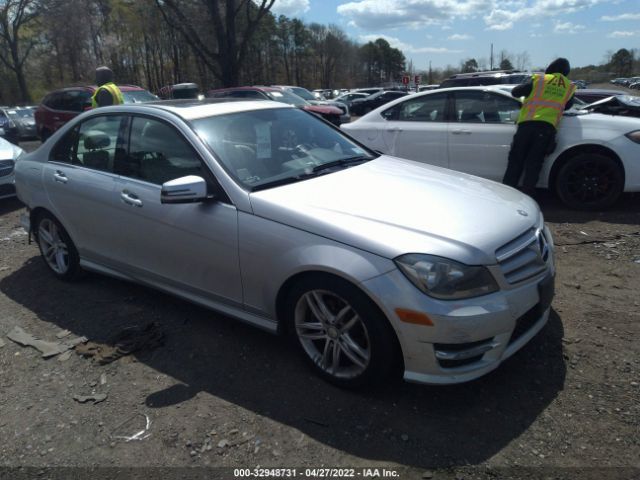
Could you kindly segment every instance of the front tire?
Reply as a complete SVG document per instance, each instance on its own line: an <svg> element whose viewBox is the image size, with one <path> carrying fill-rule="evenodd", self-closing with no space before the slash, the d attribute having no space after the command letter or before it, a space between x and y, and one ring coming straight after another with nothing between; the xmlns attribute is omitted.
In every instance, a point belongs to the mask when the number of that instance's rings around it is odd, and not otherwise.
<svg viewBox="0 0 640 480"><path fill-rule="evenodd" d="M37 242L43 259L48 268L57 278L67 281L72 280L78 276L81 271L78 252L73 242L64 228L54 216L48 213L43 213L37 217L35 228Z"/></svg>
<svg viewBox="0 0 640 480"><path fill-rule="evenodd" d="M341 387L356 388L378 383L387 378L392 370L396 356L397 343L395 335L387 320L377 307L365 294L352 284L338 277L319 274L300 280L289 293L286 303L286 310L289 330L301 352L317 373L328 381Z"/></svg>
<svg viewBox="0 0 640 480"><path fill-rule="evenodd" d="M557 175L555 188L558 195L564 204L571 208L586 210L600 210L611 206L618 200L623 191L624 185L624 172L617 162L611 158L601 154L591 153L575 155L562 165Z"/></svg>

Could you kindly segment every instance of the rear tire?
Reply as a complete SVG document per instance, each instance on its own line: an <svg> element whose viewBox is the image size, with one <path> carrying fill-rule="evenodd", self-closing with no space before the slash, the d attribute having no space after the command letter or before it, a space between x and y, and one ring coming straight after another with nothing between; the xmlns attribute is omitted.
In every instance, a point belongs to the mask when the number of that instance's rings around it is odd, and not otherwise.
<svg viewBox="0 0 640 480"><path fill-rule="evenodd" d="M49 270L58 278L65 281L69 281L78 277L81 272L79 257L78 252L73 242L64 228L54 216L48 213L42 213L37 218L35 224L35 234L42 257Z"/></svg>
<svg viewBox="0 0 640 480"><path fill-rule="evenodd" d="M600 210L611 206L617 201L623 192L624 184L624 172L617 162L611 158L601 154L593 153L584 153L572 157L562 165L557 175L555 185L556 192L564 204L571 208L583 210Z"/></svg>
<svg viewBox="0 0 640 480"><path fill-rule="evenodd" d="M329 275L319 274L304 278L294 286L287 296L285 307L289 331L304 357L318 374L329 382L345 388L358 388L380 383L388 378L396 363L398 350L395 334L388 321L373 302L357 287L343 279Z"/></svg>

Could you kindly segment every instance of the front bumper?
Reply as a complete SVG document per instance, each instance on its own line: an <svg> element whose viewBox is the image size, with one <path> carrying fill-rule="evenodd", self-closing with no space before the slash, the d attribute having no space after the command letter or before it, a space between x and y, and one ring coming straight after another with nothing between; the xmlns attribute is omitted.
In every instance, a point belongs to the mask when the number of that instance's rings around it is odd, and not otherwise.
<svg viewBox="0 0 640 480"><path fill-rule="evenodd" d="M364 282L363 287L368 290L390 320L397 334L402 350L405 368L404 377L407 381L428 384L453 384L473 380L493 370L522 347L542 329L549 317L555 272L552 259L550 259L546 271L516 286L502 289L498 292L480 297L458 301L442 301L427 296L410 283L398 269ZM419 325L403 322L396 313L396 308L426 313L434 326Z"/></svg>

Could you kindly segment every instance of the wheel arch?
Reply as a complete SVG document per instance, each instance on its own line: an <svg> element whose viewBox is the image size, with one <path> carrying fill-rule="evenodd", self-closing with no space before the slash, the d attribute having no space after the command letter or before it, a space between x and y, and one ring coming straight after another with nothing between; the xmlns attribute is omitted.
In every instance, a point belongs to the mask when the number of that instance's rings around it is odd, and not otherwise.
<svg viewBox="0 0 640 480"><path fill-rule="evenodd" d="M611 149L605 146L597 144L584 144L574 146L562 152L555 160L552 166L548 181L547 188L552 191L556 192L556 182L558 174L563 165L572 158L582 154L599 154L610 158L616 162L622 171L623 179L626 183L626 174L623 163L618 155Z"/></svg>
<svg viewBox="0 0 640 480"><path fill-rule="evenodd" d="M341 275L336 272L318 269L311 269L298 272L287 278L280 287L276 296L276 315L278 324L277 329L278 333L284 336L290 333L289 326L285 320L286 314L285 310L286 302L289 293L295 284L303 279L314 277L322 277L336 279L350 283L353 287L357 289L370 301L372 305L386 321L390 329L393 333L394 351L396 352L396 360L400 368L404 371L404 362L402 345L396 329L376 300L360 285L351 278Z"/></svg>

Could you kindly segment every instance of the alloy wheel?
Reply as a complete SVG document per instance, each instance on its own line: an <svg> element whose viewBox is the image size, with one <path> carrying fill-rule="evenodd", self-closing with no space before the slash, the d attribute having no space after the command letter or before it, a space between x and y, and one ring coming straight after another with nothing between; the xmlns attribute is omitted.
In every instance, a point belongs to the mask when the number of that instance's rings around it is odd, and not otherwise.
<svg viewBox="0 0 640 480"><path fill-rule="evenodd" d="M48 218L44 218L39 222L38 231L38 238L42 254L49 267L56 273L62 275L66 274L69 270L69 248L60 234L60 231L55 222Z"/></svg>
<svg viewBox="0 0 640 480"><path fill-rule="evenodd" d="M331 376L341 379L350 379L361 375L367 368L371 359L371 343L366 325L351 304L341 297L330 291L317 289L308 291L301 296L296 304L294 317L296 334L305 352L318 367Z"/></svg>

